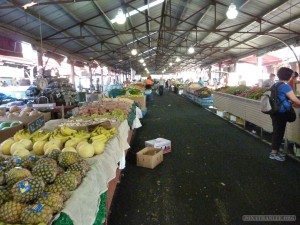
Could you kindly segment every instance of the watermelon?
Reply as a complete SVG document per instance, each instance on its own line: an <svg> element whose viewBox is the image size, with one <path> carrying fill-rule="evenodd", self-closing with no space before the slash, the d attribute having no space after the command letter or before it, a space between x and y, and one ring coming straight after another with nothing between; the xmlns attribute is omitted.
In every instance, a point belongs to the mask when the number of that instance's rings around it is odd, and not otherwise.
<svg viewBox="0 0 300 225"><path fill-rule="evenodd" d="M0 123L0 129L3 130L1 129L6 128L10 127L11 122L4 122Z"/></svg>

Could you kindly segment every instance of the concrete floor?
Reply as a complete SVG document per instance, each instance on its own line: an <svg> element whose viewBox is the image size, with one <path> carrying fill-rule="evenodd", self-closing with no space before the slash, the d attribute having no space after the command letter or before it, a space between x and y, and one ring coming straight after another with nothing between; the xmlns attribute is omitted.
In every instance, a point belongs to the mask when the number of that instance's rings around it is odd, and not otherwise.
<svg viewBox="0 0 300 225"><path fill-rule="evenodd" d="M109 218L108 225L204 225L275 224L300 224L300 163L288 158L284 163L268 159L270 146L210 112L174 93L165 92L163 96L154 95L154 100L147 103L148 113L142 120L143 127L137 130L130 150L127 156L127 166L122 172L122 179L115 194ZM172 152L164 155L164 161L153 170L135 166L135 153L144 147L144 141L152 139L162 137L172 141ZM297 220L293 222L246 222L242 219L244 215L297 215Z"/></svg>

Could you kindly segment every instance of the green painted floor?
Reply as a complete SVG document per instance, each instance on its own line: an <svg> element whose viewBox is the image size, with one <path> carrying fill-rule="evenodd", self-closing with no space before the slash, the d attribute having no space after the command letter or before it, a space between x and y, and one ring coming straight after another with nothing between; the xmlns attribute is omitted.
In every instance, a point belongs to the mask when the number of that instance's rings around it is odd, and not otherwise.
<svg viewBox="0 0 300 225"><path fill-rule="evenodd" d="M131 149L127 155L127 164L122 173L122 178L115 194L109 218L108 225L207 225L272 224L300 224L300 163L288 158L285 162L272 161L268 157L270 146L212 113L182 97L166 91L163 96L154 95L154 100L147 103L148 113L142 120L143 127L136 130ZM152 170L135 166L135 153L144 147L144 141L152 139L162 137L172 141L172 152L164 155L164 162ZM297 222L246 222L242 220L243 215L297 215Z"/></svg>

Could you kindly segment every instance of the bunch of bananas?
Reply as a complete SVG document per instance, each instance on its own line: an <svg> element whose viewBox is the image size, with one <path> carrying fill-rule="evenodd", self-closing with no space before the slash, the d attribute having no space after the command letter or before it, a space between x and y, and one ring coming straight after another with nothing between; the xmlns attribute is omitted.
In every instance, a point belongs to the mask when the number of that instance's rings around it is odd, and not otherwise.
<svg viewBox="0 0 300 225"><path fill-rule="evenodd" d="M103 127L101 126L99 126L97 127L93 130L91 134L91 138L89 138L93 141L97 141L95 140L100 141L107 142L111 137L117 133L117 129L114 127L109 130L107 130Z"/></svg>
<svg viewBox="0 0 300 225"><path fill-rule="evenodd" d="M82 141L86 141L90 138L91 134L84 130L81 130L77 131L77 133L72 135L71 139L76 141L78 143Z"/></svg>
<svg viewBox="0 0 300 225"><path fill-rule="evenodd" d="M15 141L19 141L23 139L30 139L31 135L28 130L26 130L22 129L22 130L17 131L14 135L13 137Z"/></svg>
<svg viewBox="0 0 300 225"><path fill-rule="evenodd" d="M37 131L32 134L31 135L31 139L34 143L38 141L48 141L50 137L51 134L49 132L43 131Z"/></svg>
<svg viewBox="0 0 300 225"><path fill-rule="evenodd" d="M77 130L69 128L70 127L64 126L60 128L60 131L63 136L69 136L73 135L77 133Z"/></svg>

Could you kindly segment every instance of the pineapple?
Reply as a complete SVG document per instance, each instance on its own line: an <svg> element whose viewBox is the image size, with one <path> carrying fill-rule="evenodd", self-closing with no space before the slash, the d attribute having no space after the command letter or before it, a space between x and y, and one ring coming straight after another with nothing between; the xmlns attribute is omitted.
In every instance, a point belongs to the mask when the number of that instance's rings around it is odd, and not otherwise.
<svg viewBox="0 0 300 225"><path fill-rule="evenodd" d="M21 157L15 156L11 156L13 157L9 157L7 161L5 169L7 170L5 171L8 171L13 168L16 167L22 167L22 163L23 161Z"/></svg>
<svg viewBox="0 0 300 225"><path fill-rule="evenodd" d="M85 176L87 171L86 170L85 166L81 163L79 162L77 162L73 164L68 167L67 171L76 171L80 172L81 176L83 177Z"/></svg>
<svg viewBox="0 0 300 225"><path fill-rule="evenodd" d="M53 211L52 210L49 206L41 204L42 203L36 203L38 204L31 205L25 208L22 213L21 215L21 219L22 223L29 224L37 224L42 223L49 224L52 219L53 215Z"/></svg>
<svg viewBox="0 0 300 225"><path fill-rule="evenodd" d="M1 205L6 202L12 199L12 197L10 191L6 189L2 188L0 190L0 205Z"/></svg>
<svg viewBox="0 0 300 225"><path fill-rule="evenodd" d="M48 193L46 192L36 201L44 205L48 205L52 210L54 214L55 213L60 212L63 207L63 197L58 193Z"/></svg>
<svg viewBox="0 0 300 225"><path fill-rule="evenodd" d="M29 156L22 157L22 161L21 166L28 169L32 169L32 168L35 164L38 159L36 156L32 155L27 155Z"/></svg>
<svg viewBox="0 0 300 225"><path fill-rule="evenodd" d="M82 178L82 176L80 172L78 171L68 171L65 173L70 173L75 175L76 177L76 178L78 185L81 184L83 176Z"/></svg>
<svg viewBox="0 0 300 225"><path fill-rule="evenodd" d="M6 181L5 173L1 168L0 170L0 185L4 185Z"/></svg>
<svg viewBox="0 0 300 225"><path fill-rule="evenodd" d="M9 188L10 187L12 186L19 181L31 176L31 172L29 170L19 167L15 167L8 171L6 175L6 182Z"/></svg>
<svg viewBox="0 0 300 225"><path fill-rule="evenodd" d="M57 162L53 159L45 157L44 158L40 158L36 163L35 165L43 164L47 163L45 164L52 164L53 166L57 166Z"/></svg>
<svg viewBox="0 0 300 225"><path fill-rule="evenodd" d="M46 184L52 183L56 177L57 173L57 168L53 164L49 164L45 163L43 164L39 164L34 167L33 167L32 171L32 175L34 176L41 177Z"/></svg>
<svg viewBox="0 0 300 225"><path fill-rule="evenodd" d="M6 223L10 223L14 224L16 223L20 223L21 221L20 217L22 212L26 206L23 204L17 202L11 201L10 201L3 204L0 209L0 221L2 221Z"/></svg>
<svg viewBox="0 0 300 225"><path fill-rule="evenodd" d="M76 175L71 173L63 173L65 174L60 174L55 180L55 184L61 184L65 186L70 191L71 191L75 190L78 184L78 179Z"/></svg>
<svg viewBox="0 0 300 225"><path fill-rule="evenodd" d="M63 152L59 155L58 160L59 165L65 168L66 168L71 165L77 162L80 158L79 154L75 152Z"/></svg>
<svg viewBox="0 0 300 225"><path fill-rule="evenodd" d="M63 199L63 201L65 201L70 197L70 193L66 186L65 186L61 184L52 184L45 187L45 192L54 193L58 193Z"/></svg>
<svg viewBox="0 0 300 225"><path fill-rule="evenodd" d="M87 161L88 160L82 159L81 158L78 162L83 168L86 174L90 169L90 166Z"/></svg>
<svg viewBox="0 0 300 225"><path fill-rule="evenodd" d="M43 192L45 185L41 177L34 177L29 177L14 184L11 190L13 197L14 200L21 203L27 203L37 199L39 197L40 197Z"/></svg>
<svg viewBox="0 0 300 225"><path fill-rule="evenodd" d="M57 166L57 175L59 175L65 173L64 167L63 169L61 166Z"/></svg>
<svg viewBox="0 0 300 225"><path fill-rule="evenodd" d="M46 155L46 156L57 161L59 156L61 152L61 150L57 149L55 149L51 151L52 152Z"/></svg>

